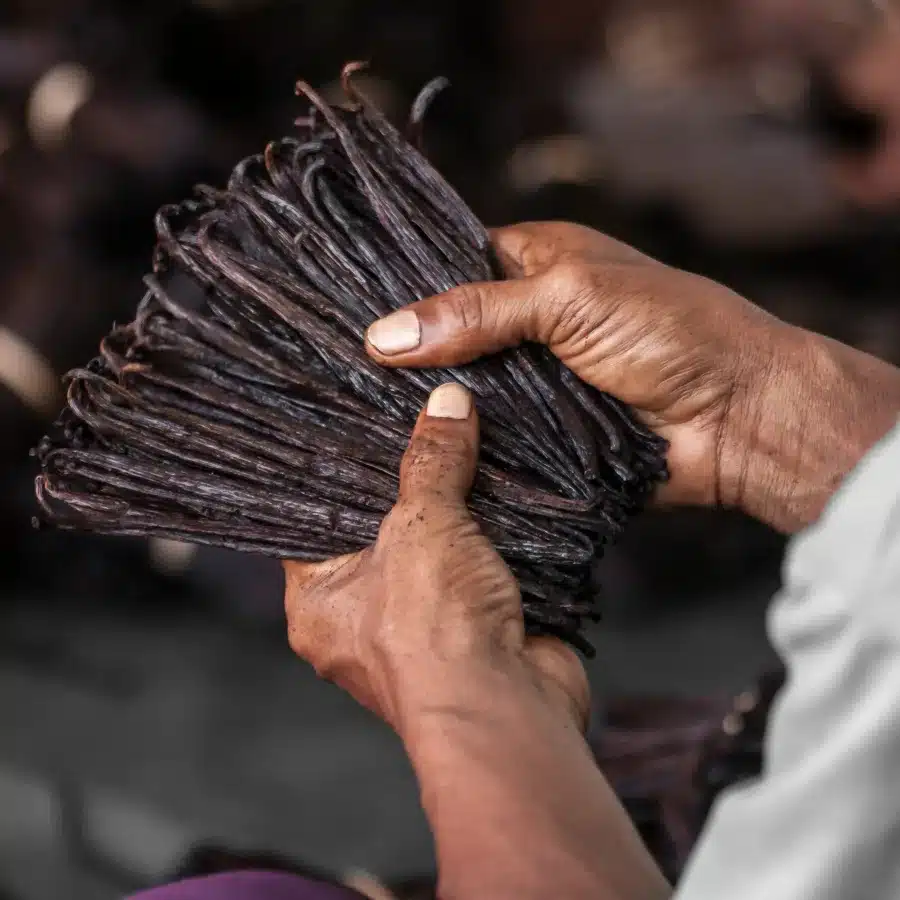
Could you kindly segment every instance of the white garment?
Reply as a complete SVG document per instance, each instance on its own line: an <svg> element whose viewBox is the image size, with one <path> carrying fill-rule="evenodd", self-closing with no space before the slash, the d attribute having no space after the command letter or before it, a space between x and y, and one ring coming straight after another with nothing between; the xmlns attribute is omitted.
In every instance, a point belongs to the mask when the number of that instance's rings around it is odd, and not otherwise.
<svg viewBox="0 0 900 900"><path fill-rule="evenodd" d="M900 900L900 427L873 450L837 493L819 523L792 543L785 566L785 584L770 609L769 626L773 643L788 667L788 679L770 718L763 777L725 794L716 805L676 895L677 900Z"/></svg>

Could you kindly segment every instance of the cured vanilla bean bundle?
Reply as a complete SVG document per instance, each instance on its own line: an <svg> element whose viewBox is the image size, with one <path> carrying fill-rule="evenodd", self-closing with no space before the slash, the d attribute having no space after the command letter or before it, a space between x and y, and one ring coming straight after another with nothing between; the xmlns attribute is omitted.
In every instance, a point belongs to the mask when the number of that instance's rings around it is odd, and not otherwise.
<svg viewBox="0 0 900 900"><path fill-rule="evenodd" d="M396 495L399 463L416 418L432 388L454 378L475 393L482 425L481 461L469 508L520 580L529 630L558 635L587 650L579 628L597 613L590 582L592 564L666 474L665 444L616 400L584 385L542 348L525 346L452 370L394 370L377 366L364 352L364 332L374 320L415 300L467 283L501 277L483 225L430 164L352 85L353 64L343 71L347 105L331 106L303 82L297 88L312 103L309 117L298 122L300 135L278 141L236 167L225 190L199 187L192 200L159 211L153 271L134 320L102 340L99 357L68 375L68 405L36 451L42 470L35 487L44 522L111 535L151 535L309 561L358 550L372 542ZM444 81L438 80L425 87L411 113L410 132L418 134L426 108Z"/></svg>

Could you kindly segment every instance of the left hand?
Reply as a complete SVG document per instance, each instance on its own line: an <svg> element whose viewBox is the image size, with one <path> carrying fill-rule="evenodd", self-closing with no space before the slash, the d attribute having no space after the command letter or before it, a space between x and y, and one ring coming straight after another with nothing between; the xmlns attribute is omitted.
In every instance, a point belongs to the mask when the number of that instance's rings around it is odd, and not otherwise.
<svg viewBox="0 0 900 900"><path fill-rule="evenodd" d="M286 562L286 609L290 643L295 652L314 666L319 675L338 684L404 736L408 723L427 710L462 704L478 692L478 672L514 679L538 691L584 729L589 709L589 689L584 670L575 652L555 638L526 638L519 588L511 572L469 514L465 501L475 474L478 449L478 422L471 394L459 385L449 384L435 390L418 421L402 464L398 502L385 520L376 543L365 551L317 564Z"/></svg>

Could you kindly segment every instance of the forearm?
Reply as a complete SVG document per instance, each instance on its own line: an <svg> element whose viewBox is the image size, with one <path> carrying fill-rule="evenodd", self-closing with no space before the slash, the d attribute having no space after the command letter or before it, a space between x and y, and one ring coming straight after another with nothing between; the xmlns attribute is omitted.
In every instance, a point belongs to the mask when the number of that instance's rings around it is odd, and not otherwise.
<svg viewBox="0 0 900 900"><path fill-rule="evenodd" d="M420 784L422 801L436 841L442 900L526 900L551 897L579 900L661 900L671 892L597 766L574 720L527 679L492 669L468 673L441 691L442 696L422 707L403 735Z"/></svg>
<svg viewBox="0 0 900 900"><path fill-rule="evenodd" d="M832 495L869 450L892 429L900 415L900 369L867 354L814 333L788 327L777 354L773 354L765 383L743 385L736 403L743 405L732 418L742 431L728 440L729 445L743 448L741 454L723 462L723 500L786 533L795 533L815 521Z"/></svg>

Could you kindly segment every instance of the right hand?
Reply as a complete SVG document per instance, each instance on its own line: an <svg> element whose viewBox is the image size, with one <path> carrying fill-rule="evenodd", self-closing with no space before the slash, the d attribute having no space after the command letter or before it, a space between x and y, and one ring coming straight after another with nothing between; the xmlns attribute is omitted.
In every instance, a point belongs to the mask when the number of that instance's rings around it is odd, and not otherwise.
<svg viewBox="0 0 900 900"><path fill-rule="evenodd" d="M533 223L495 230L494 245L511 281L465 285L443 295L423 300L372 325L367 336L367 350L380 364L401 367L461 365L485 354L528 341L542 343L583 380L631 405L652 429L669 441L670 482L662 488L662 499L672 503L741 505L750 440L741 432L745 425L751 428L767 385L778 378L778 364L792 354L775 353L775 344L791 342L793 329L729 290L704 278L670 268L588 228L566 223Z"/></svg>

